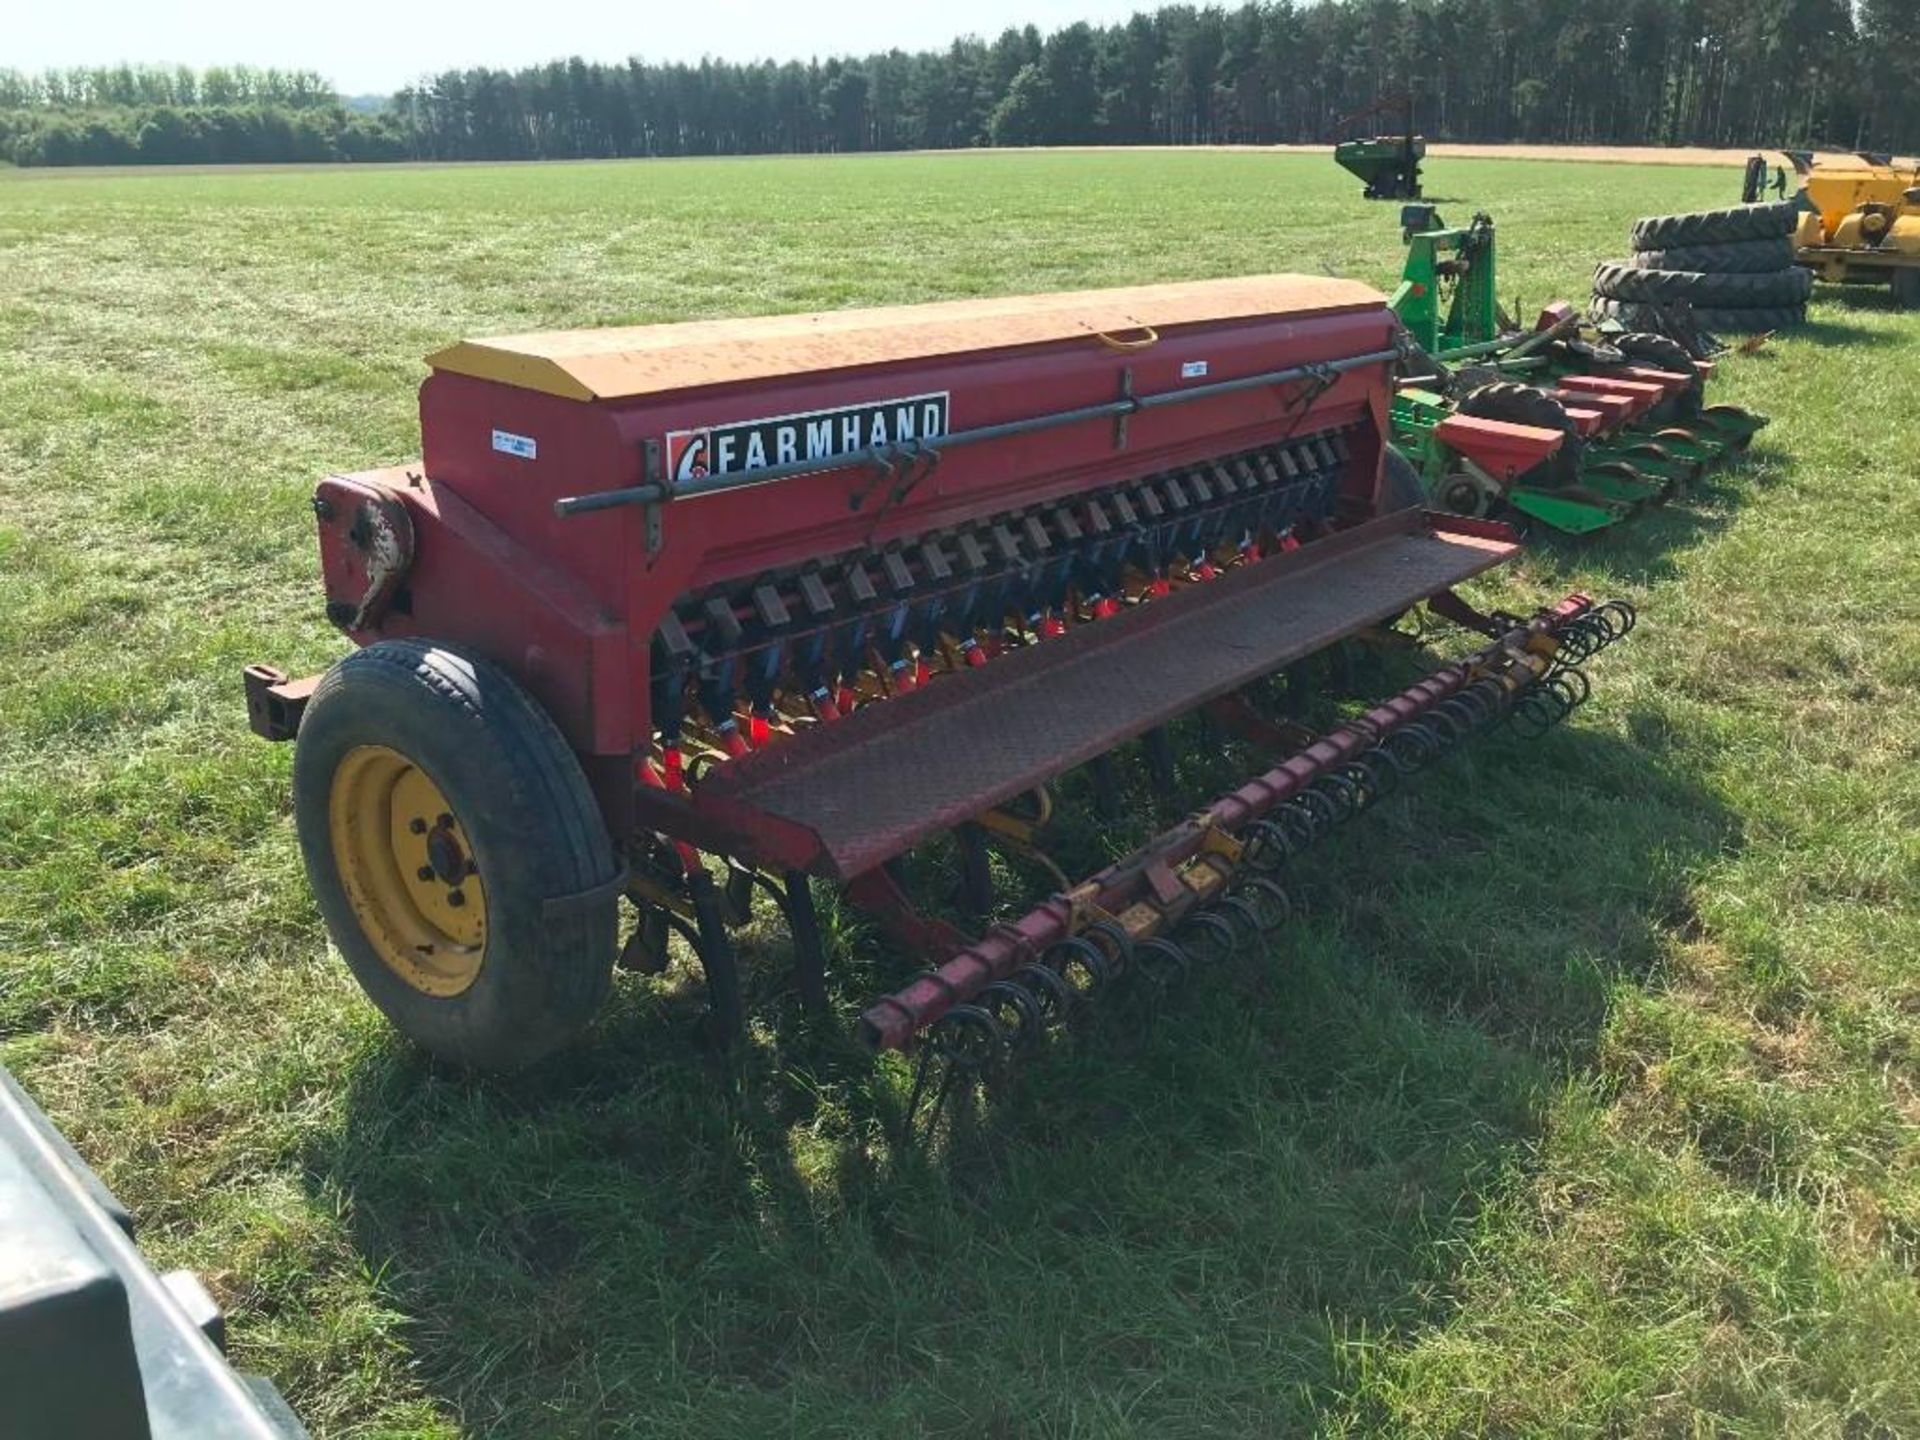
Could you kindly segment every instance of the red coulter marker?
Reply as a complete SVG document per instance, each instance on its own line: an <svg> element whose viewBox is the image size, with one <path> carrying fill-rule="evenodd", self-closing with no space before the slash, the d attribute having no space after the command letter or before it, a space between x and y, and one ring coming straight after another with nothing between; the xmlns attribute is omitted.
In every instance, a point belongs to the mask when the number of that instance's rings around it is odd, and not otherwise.
<svg viewBox="0 0 1920 1440"><path fill-rule="evenodd" d="M470 778L469 691L519 734L485 776L435 800L473 837L479 862L555 878L547 887L486 884L485 915L460 914L431 967L401 953L390 968L423 977L420 1003L382 1003L420 1041L465 1064L525 1064L586 1025L629 900L637 969L662 953L668 927L695 942L722 1041L743 1026L734 940L755 889L778 888L799 995L822 1007L826 954L813 889L828 883L935 972L866 1012L869 1042L901 1047L927 1030L956 1056L1015 1045L1068 998L1134 972L1199 973L1183 947L1271 933L1277 888L1259 889L1259 836L1304 845L1440 750L1502 716L1544 728L1585 698L1578 663L1631 626L1623 605L1497 624L1442 597L1518 549L1506 526L1410 509L1376 512L1399 327L1379 293L1344 279L1267 276L1103 291L465 342L434 354L420 400L425 459L412 466L325 479L314 496L327 614L355 646L388 646L385 662L346 660L329 686L249 669L249 718L270 739L300 735L314 756L393 751L423 776ZM1109 799L1130 741L1169 784L1198 737L1185 718L1201 711L1244 744L1274 748L1267 770L1127 862L1063 887L1020 920L973 938L915 908L892 861L948 832L960 836L968 904L994 905L987 842L1045 853L1054 779L1080 765ZM1503 641L1324 736L1265 713L1276 675L1423 600ZM390 729L354 687L446 671L404 693L417 713ZM414 831L316 813L300 829L341 846ZM1587 382L1596 412L1640 403L1665 382ZM462 908L436 874L406 920ZM477 932L500 987L460 987ZM364 859L403 876L435 873L410 851ZM500 793L542 797L502 830ZM689 774L679 729L697 716L700 761ZM519 994L538 1015L486 1009L495 994ZM407 930L396 920L353 937L363 947ZM320 857L315 884L337 884L337 860Z"/></svg>
<svg viewBox="0 0 1920 1440"><path fill-rule="evenodd" d="M741 734L737 719L730 714L718 723L716 728L721 747L728 755L737 758L745 756L752 750L746 737Z"/></svg>

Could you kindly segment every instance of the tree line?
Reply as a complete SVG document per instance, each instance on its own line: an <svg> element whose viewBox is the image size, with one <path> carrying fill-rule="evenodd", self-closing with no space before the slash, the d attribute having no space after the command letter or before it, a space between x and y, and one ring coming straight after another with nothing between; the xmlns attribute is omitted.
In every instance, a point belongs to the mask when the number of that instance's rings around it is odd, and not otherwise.
<svg viewBox="0 0 1920 1440"><path fill-rule="evenodd" d="M991 145L1323 142L1336 137L1342 117L1389 93L1413 91L1418 125L1429 137L1481 141L1738 146L1826 145L1913 150L1920 142L1920 0L1513 0L1260 0L1231 9L1174 5L1105 27L1079 23L1045 36L1031 26L934 50L776 63L594 64L576 58L516 70L452 69L401 91L373 115L347 109L319 76L271 71L96 70L34 77L0 74L0 153L21 164L340 159L486 160L866 151Z"/></svg>
<svg viewBox="0 0 1920 1440"><path fill-rule="evenodd" d="M296 109L339 105L339 98L330 82L315 72L236 66L197 70L187 67L121 65L54 69L35 74L0 68L0 110L39 108L82 109L144 106L193 107L273 106Z"/></svg>
<svg viewBox="0 0 1920 1440"><path fill-rule="evenodd" d="M408 159L416 153L396 117L386 109L370 115L347 108L328 80L314 72L240 66L207 68L120 65L52 70L33 75L0 68L0 158L18 165L206 164Z"/></svg>

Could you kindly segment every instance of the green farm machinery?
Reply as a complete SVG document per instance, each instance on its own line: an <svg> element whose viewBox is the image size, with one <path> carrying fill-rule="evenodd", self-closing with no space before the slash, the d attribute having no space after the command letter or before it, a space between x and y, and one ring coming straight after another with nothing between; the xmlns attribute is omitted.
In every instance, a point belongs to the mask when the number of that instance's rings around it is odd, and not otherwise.
<svg viewBox="0 0 1920 1440"><path fill-rule="evenodd" d="M1704 389L1714 367L1668 336L1590 325L1566 303L1546 306L1530 330L1516 325L1498 305L1495 224L1480 213L1465 227L1447 227L1431 204L1403 206L1401 219L1407 252L1402 281L1389 302L1406 330L1407 359L1391 406L1394 439L1418 471L1429 499L1437 508L1474 516L1512 510L1564 532L1583 533L1606 528L1676 493L1710 467L1743 450L1766 420L1738 407L1705 404Z"/></svg>
<svg viewBox="0 0 1920 1440"><path fill-rule="evenodd" d="M1338 142L1333 155L1337 164L1364 182L1364 198L1418 200L1422 195L1420 170L1426 151L1425 140L1414 131L1412 94L1401 93L1381 100L1336 122L1343 131L1384 113L1400 117L1396 133L1359 136Z"/></svg>

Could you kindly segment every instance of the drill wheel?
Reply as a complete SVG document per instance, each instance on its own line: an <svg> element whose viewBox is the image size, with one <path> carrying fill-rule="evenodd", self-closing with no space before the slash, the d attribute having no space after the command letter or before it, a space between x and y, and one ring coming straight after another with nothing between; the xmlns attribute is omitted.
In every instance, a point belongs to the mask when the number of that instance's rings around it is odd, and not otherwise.
<svg viewBox="0 0 1920 1440"><path fill-rule="evenodd" d="M490 1070L520 1069L565 1044L591 1021L610 989L624 876L579 763L552 720L516 682L490 663L424 639L379 642L344 658L326 674L307 705L296 741L293 782L296 827L310 881L333 941L368 997L413 1042L455 1064Z"/></svg>

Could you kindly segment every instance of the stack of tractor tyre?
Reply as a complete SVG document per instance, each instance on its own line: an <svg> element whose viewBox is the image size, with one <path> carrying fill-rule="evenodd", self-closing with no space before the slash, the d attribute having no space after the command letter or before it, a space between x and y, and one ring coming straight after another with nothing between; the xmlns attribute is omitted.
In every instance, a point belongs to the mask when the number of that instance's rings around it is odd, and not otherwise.
<svg viewBox="0 0 1920 1440"><path fill-rule="evenodd" d="M1633 257L1626 263L1602 262L1595 272L1593 312L1597 318L1615 318L1632 331L1670 332L1678 316L1699 329L1714 332L1751 333L1784 329L1803 322L1812 284L1811 272L1795 267L1792 240L1798 214L1792 202L1782 202L1640 219L1632 228Z"/></svg>

